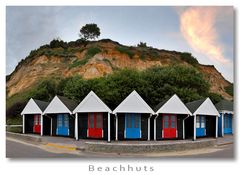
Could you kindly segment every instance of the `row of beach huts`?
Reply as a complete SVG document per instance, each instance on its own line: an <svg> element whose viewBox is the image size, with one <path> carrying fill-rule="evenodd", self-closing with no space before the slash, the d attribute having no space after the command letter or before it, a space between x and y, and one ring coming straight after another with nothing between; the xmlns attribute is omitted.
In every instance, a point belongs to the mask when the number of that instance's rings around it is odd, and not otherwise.
<svg viewBox="0 0 240 175"><path fill-rule="evenodd" d="M177 139L191 139L195 140L199 137L215 137L222 136L233 133L233 102L225 100L220 101L215 106L209 98L199 100L184 104L176 94L170 98L159 103L154 110L146 103L135 90L125 98L113 111L92 91L78 104L74 101L62 96L55 96L50 103L34 99L30 99L21 114L23 118L23 133L34 133L42 135L59 136L71 137L77 140L82 139L98 139L110 141L113 140L154 140Z"/></svg>

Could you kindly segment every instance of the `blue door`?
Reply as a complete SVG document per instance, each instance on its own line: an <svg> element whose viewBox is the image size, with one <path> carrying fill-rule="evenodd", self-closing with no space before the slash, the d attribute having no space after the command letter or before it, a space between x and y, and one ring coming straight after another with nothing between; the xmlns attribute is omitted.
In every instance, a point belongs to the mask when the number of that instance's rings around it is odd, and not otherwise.
<svg viewBox="0 0 240 175"><path fill-rule="evenodd" d="M224 134L232 134L232 114L224 114Z"/></svg>
<svg viewBox="0 0 240 175"><path fill-rule="evenodd" d="M199 137L206 136L206 116L202 116L198 115L196 118L196 136Z"/></svg>
<svg viewBox="0 0 240 175"><path fill-rule="evenodd" d="M141 115L139 114L134 114L128 113L126 114L125 115L125 138L130 139L137 139L141 138Z"/></svg>
<svg viewBox="0 0 240 175"><path fill-rule="evenodd" d="M67 114L58 114L57 117L57 124L56 135L67 136L69 136L69 115Z"/></svg>

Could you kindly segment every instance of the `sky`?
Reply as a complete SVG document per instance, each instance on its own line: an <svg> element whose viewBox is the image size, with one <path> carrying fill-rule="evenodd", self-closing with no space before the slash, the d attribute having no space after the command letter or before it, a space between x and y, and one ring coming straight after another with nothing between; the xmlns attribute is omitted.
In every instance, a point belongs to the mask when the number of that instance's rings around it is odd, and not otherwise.
<svg viewBox="0 0 240 175"><path fill-rule="evenodd" d="M20 60L25 58L31 51L38 48L42 45L47 44L54 38L59 38L65 41L74 41L80 38L78 35L81 27L88 23L95 23L99 26L101 33L99 39L108 38L126 45L137 45L140 41L145 42L150 46L160 49L173 50L184 52L190 52L201 64L214 65L221 74L230 82L234 81L234 26L234 9L230 6L196 6L192 7L176 6L136 6L126 7L116 6L110 7L98 6L55 6L8 6L6 12L6 74L10 74L13 71Z"/></svg>

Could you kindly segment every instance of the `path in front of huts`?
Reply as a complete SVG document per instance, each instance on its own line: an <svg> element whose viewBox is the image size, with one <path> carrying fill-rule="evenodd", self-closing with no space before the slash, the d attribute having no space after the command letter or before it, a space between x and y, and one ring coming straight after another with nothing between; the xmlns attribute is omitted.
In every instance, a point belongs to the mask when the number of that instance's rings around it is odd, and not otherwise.
<svg viewBox="0 0 240 175"><path fill-rule="evenodd" d="M223 150L227 148L227 145L222 145L223 141L222 140L218 143L222 143L220 145L213 147L205 148L201 149L197 149L182 151L163 152L159 153L141 153L143 154L137 153L120 153L122 154L114 153L103 153L97 152L99 153L80 151L82 150L78 150L76 145L72 144L60 143L37 143L39 144L26 142L18 139L10 138L7 137L7 140L17 142L25 145L28 146L36 147L50 153L53 153L61 155L62 154L71 154L78 157L100 157L104 158L111 157L123 157L121 158L128 157L132 158L139 157L143 157L148 158L152 157L155 158L159 157L159 158L163 157L176 158L193 157L197 157L200 155L204 156L205 155L210 155L218 152L225 151ZM229 141L229 137L227 140Z"/></svg>

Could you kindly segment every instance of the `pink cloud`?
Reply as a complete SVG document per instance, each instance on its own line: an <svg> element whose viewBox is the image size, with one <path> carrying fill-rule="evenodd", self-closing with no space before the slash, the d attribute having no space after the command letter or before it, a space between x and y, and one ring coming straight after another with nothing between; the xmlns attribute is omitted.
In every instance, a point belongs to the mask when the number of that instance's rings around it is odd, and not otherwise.
<svg viewBox="0 0 240 175"><path fill-rule="evenodd" d="M217 9L213 7L191 7L189 8L188 8L180 14L180 29L183 36L187 41L192 48L196 51L206 55L207 57L216 62L221 63L229 63L229 61L224 57L223 53L223 49L222 45L218 41L218 34L216 29L214 25L217 18Z"/></svg>

